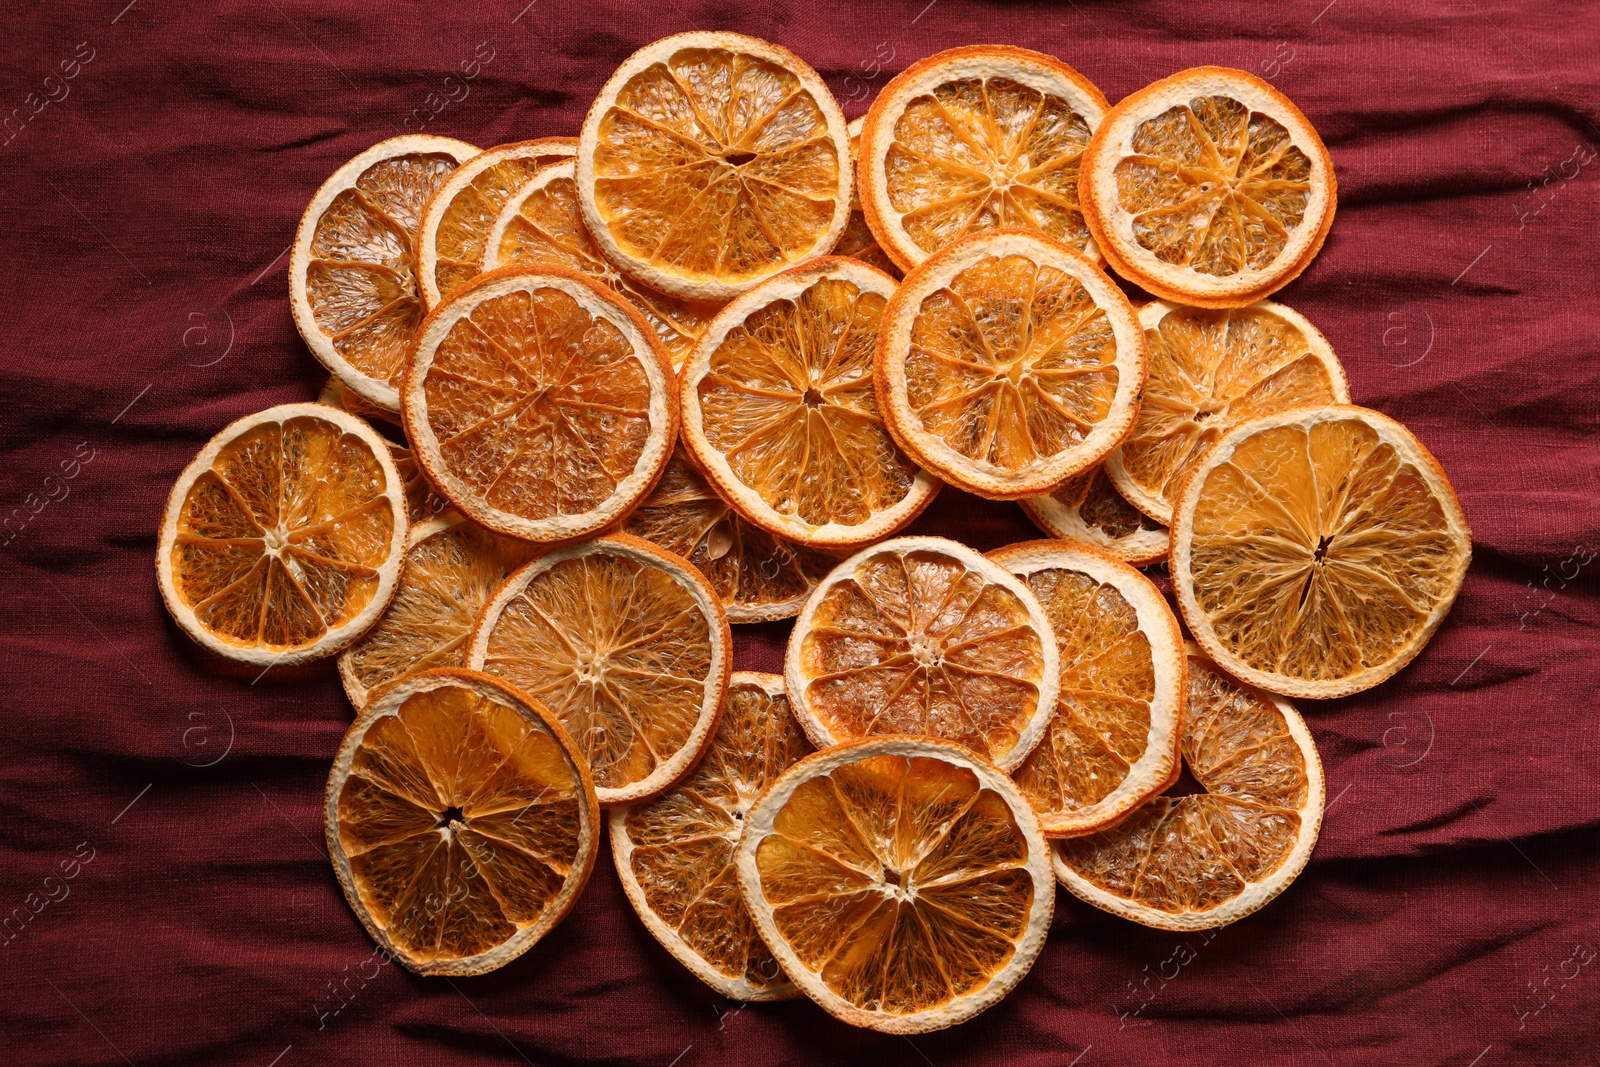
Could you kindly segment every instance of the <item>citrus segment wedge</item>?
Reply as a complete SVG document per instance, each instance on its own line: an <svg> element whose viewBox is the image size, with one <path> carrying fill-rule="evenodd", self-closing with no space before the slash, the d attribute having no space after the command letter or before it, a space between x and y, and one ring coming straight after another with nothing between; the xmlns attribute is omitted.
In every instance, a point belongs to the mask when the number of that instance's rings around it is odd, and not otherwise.
<svg viewBox="0 0 1600 1067"><path fill-rule="evenodd" d="M332 654L360 636L391 600L398 579L407 527L405 496L386 442L361 419L323 404L285 404L241 418L216 435L181 473L169 495L158 540L156 568L163 599L178 625L205 649L230 660L263 666L288 666Z"/></svg>
<svg viewBox="0 0 1600 1067"><path fill-rule="evenodd" d="M917 734L956 740L1005 769L1015 769L1040 740L1055 709L1058 690L1058 651L1046 612L1025 585L1000 566L962 544L937 537L904 537L881 542L846 559L824 578L800 612L790 636L785 663L787 690L801 725L819 748L875 734Z"/></svg>
<svg viewBox="0 0 1600 1067"><path fill-rule="evenodd" d="M600 817L592 782L563 729L545 709L497 679L462 670L437 670L411 676L380 690L351 726L334 761L327 788L325 819L328 852L350 905L386 954L421 975L473 975L496 969L525 952L565 916L589 877L597 850Z"/></svg>
<svg viewBox="0 0 1600 1067"><path fill-rule="evenodd" d="M843 745L808 756L782 775L750 810L736 860L742 892L758 929L792 981L831 1014L853 1025L902 1034L932 1031L965 1021L1001 1000L1029 970L1043 945L1055 904L1048 849L1030 808L1004 773L959 745L927 738L883 737Z"/></svg>
<svg viewBox="0 0 1600 1067"><path fill-rule="evenodd" d="M674 957L721 995L755 1002L800 996L758 934L740 892L734 861L739 837L753 803L780 774L813 750L790 713L781 676L740 671L733 675L718 729L698 766L688 778L655 800L610 811L612 855L626 894L648 929Z"/></svg>
<svg viewBox="0 0 1600 1067"><path fill-rule="evenodd" d="M1077 541L1102 549L1121 560L1139 566L1165 560L1169 551L1170 539L1168 530L1128 503L1107 475L1103 465L1099 465L1072 477L1051 493L1019 500L1021 507L1039 528L1053 537Z"/></svg>
<svg viewBox="0 0 1600 1067"><path fill-rule="evenodd" d="M1133 567L1096 549L1063 541L1040 541L1009 545L988 556L1024 581L1050 617L1059 653L1059 699L1044 738L1012 775L1035 810L1046 835L1075 836L1109 825L1176 780L1179 768L1179 742L1185 695L1185 659L1180 626L1160 591Z"/></svg>
<svg viewBox="0 0 1600 1067"><path fill-rule="evenodd" d="M1188 647L1187 708L1182 737L1183 760L1205 793L1155 797L1109 828L1055 844L1057 877L1070 892L1096 907L1147 926L1180 931L1224 926L1261 908L1291 884L1306 865L1322 824L1326 788L1320 759L1304 720L1288 702L1232 680L1192 646Z"/></svg>
<svg viewBox="0 0 1600 1067"><path fill-rule="evenodd" d="M902 270L879 245L867 221L861 207L858 163L860 136L864 118L857 118L849 123L847 130L850 140L850 156L857 178L852 188L850 217L834 249L834 254L857 259L884 272L897 279L902 276Z"/></svg>
<svg viewBox="0 0 1600 1067"><path fill-rule="evenodd" d="M1471 556L1470 531L1446 475L1426 448L1398 422L1363 407L1334 405L1296 408L1239 424L1202 457L1180 492L1174 516L1171 568L1176 599L1195 641L1230 674L1270 692L1317 699L1348 695L1382 683L1413 659L1429 641L1458 594Z"/></svg>
<svg viewBox="0 0 1600 1067"><path fill-rule="evenodd" d="M692 299L725 301L762 280L804 260L830 252L848 220L851 184L846 123L834 99L816 72L787 49L744 35L710 31L676 34L630 55L601 89L581 130L576 175L585 222L608 259L653 289Z"/></svg>
<svg viewBox="0 0 1600 1067"><path fill-rule="evenodd" d="M478 149L461 141L428 135L406 135L378 143L339 168L316 192L300 221L289 264L290 303L297 329L311 351L342 383L368 403L390 411L398 411L398 386L409 346L425 314L414 271L416 234L427 202L460 163L478 154Z"/></svg>
<svg viewBox="0 0 1600 1067"><path fill-rule="evenodd" d="M470 641L467 665L506 679L545 704L563 722L590 766L602 804L631 803L662 792L694 765L713 733L731 673L731 635L715 591L691 563L629 534L612 535L549 551L513 573L485 605Z"/></svg>

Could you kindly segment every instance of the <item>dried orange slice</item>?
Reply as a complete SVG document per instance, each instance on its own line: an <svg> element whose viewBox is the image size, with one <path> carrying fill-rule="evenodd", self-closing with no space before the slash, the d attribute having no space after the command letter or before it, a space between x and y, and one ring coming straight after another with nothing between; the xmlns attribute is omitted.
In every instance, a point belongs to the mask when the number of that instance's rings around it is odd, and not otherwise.
<svg viewBox="0 0 1600 1067"><path fill-rule="evenodd" d="M602 805L644 800L666 789L695 763L712 735L731 674L731 635L716 592L689 562L629 534L614 534L547 552L512 574L483 609L469 644L468 666L505 678L546 704L564 724L591 767Z"/></svg>
<svg viewBox="0 0 1600 1067"><path fill-rule="evenodd" d="M431 482L466 516L498 533L546 543L584 537L615 522L650 490L670 457L677 426L672 373L650 327L628 303L612 291L580 275L555 268L507 269L481 275L432 312L419 332L404 384L402 412L407 436Z"/></svg>
<svg viewBox="0 0 1600 1067"><path fill-rule="evenodd" d="M386 443L362 419L319 403L280 405L237 420L211 439L179 476L169 495L159 535L155 567L164 601L179 626L204 649L230 660L262 666L286 666L330 655L358 638L386 607L396 588L407 527L406 500Z"/></svg>
<svg viewBox="0 0 1600 1067"><path fill-rule="evenodd" d="M508 197L541 169L574 156L577 138L553 137L497 146L471 158L454 171L431 198L423 214L417 236L417 270L420 294L427 309L435 308L447 296L481 272L486 239Z"/></svg>
<svg viewBox="0 0 1600 1067"><path fill-rule="evenodd" d="M429 135L405 135L378 143L339 168L316 192L300 221L289 264L290 303L297 329L312 352L344 385L368 403L390 411L398 411L398 386L409 346L424 316L414 270L415 239L425 205L460 163L480 153L478 149L461 141Z"/></svg>
<svg viewBox="0 0 1600 1067"><path fill-rule="evenodd" d="M342 409L369 421L378 420L397 426L400 422L398 411L392 411L378 407L365 401L357 394L346 388L337 376L330 376L324 384L317 398L317 402Z"/></svg>
<svg viewBox="0 0 1600 1067"><path fill-rule="evenodd" d="M1241 423L1200 459L1177 498L1172 531L1171 572L1178 605L1195 640L1224 670L1251 684L1282 695L1320 699L1343 696L1378 685L1412 660L1429 641L1460 590L1471 554L1471 535L1450 482L1432 455L1400 423L1363 407L1335 405L1297 408Z"/></svg>
<svg viewBox="0 0 1600 1067"><path fill-rule="evenodd" d="M568 912L590 875L597 850L599 813L592 782L568 735L545 709L500 681L475 672L448 669L424 672L380 689L351 726L335 758L326 793L326 840L335 871L354 912L388 956L421 975L474 975L498 968L528 950Z"/></svg>
<svg viewBox="0 0 1600 1067"><path fill-rule="evenodd" d="M690 299L725 301L772 275L833 248L848 219L852 182L845 120L829 90L814 70L787 49L740 34L704 30L662 38L630 56L605 84L591 107L580 134L576 176L585 222L608 259L653 289Z"/></svg>
<svg viewBox="0 0 1600 1067"><path fill-rule="evenodd" d="M913 64L883 87L864 119L858 175L863 209L874 234L890 256L907 271L958 239L1002 227L1039 231L1099 259L1078 201L1079 166L1086 146L1110 106L1101 91L1071 67L1050 56L1013 46L983 45L950 49Z"/></svg>
<svg viewBox="0 0 1600 1067"><path fill-rule="evenodd" d="M879 245L866 220L860 203L859 180L853 185L849 220L834 249L834 254L857 259L881 270L898 280L902 275L901 269ZM850 139L850 156L853 166L858 163L859 143L864 118L857 118L849 123L847 129Z"/></svg>
<svg viewBox="0 0 1600 1067"><path fill-rule="evenodd" d="M1047 613L1026 586L1000 566L960 543L937 537L903 537L882 542L850 557L824 578L800 612L790 636L785 663L787 690L802 727L819 748L871 735L899 734L935 736L960 742L1008 771L1018 766L1041 739L1054 712L1058 691L1058 655Z"/></svg>
<svg viewBox="0 0 1600 1067"><path fill-rule="evenodd" d="M1145 345L1135 312L1119 288L1081 252L1035 233L993 230L951 245L911 272L888 303L874 364L879 403L893 436L918 463L951 483L988 498L1011 499L1042 494L1091 466L1117 445L1134 419L1146 372Z"/></svg>
<svg viewBox="0 0 1600 1067"><path fill-rule="evenodd" d="M1072 477L1051 493L1019 500L1021 507L1039 528L1053 537L1077 541L1099 548L1128 563L1139 566L1165 560L1170 548L1169 532L1126 501L1106 474L1103 465L1098 465L1083 473Z"/></svg>
<svg viewBox="0 0 1600 1067"><path fill-rule="evenodd" d="M792 717L780 676L750 672L734 673L718 729L697 768L688 778L655 800L610 811L610 839L615 865L629 900L651 934L689 970L723 996L746 1001L784 1000L800 995L758 935L742 896L734 866L735 850L749 810L769 784L812 749Z"/></svg>
<svg viewBox="0 0 1600 1067"><path fill-rule="evenodd" d="M1336 181L1331 158L1316 131L1298 108L1270 84L1244 71L1208 66L1179 72L1125 97L1106 115L1084 153L1080 186L1084 215L1096 242L1117 273L1164 299L1203 307L1238 307L1263 299L1299 275L1316 255L1332 223L1336 206Z"/></svg>
<svg viewBox="0 0 1600 1067"><path fill-rule="evenodd" d="M1321 827L1325 797L1323 769L1309 730L1298 712L1282 699L1236 682L1189 644L1186 711L1182 734L1183 760L1205 793L1156 797L1108 829L1056 843L1055 871L1060 882L1076 896L1099 908L1147 926L1178 931L1218 927L1253 913L1279 895L1304 869Z"/></svg>
<svg viewBox="0 0 1600 1067"><path fill-rule="evenodd" d="M605 284L627 298L653 327L675 370L689 357L720 305L690 301L658 293L620 273L590 236L582 218L574 176L575 164L569 160L547 167L517 189L506 202L490 230L484 249L483 268L557 266L577 271Z"/></svg>
<svg viewBox="0 0 1600 1067"><path fill-rule="evenodd" d="M837 563L837 556L784 540L746 521L714 491L682 451L675 454L652 493L631 512L622 529L688 559L702 572L718 594L731 624L768 621L794 616L817 582Z"/></svg>
<svg viewBox="0 0 1600 1067"><path fill-rule="evenodd" d="M1044 739L1012 774L1023 794L1034 807L1046 835L1075 836L1109 825L1175 781L1179 770L1179 738L1185 695L1185 660L1181 628L1159 589L1130 565L1094 548L1063 541L1039 541L1009 545L988 556L1023 580L1050 617L1059 653L1059 698Z"/></svg>
<svg viewBox="0 0 1600 1067"><path fill-rule="evenodd" d="M903 1034L937 1030L969 1019L1002 999L1026 975L1044 944L1054 907L1049 852L1032 811L1005 774L959 745L927 738L880 737L840 746L806 757L782 775L750 810L736 859L741 889L757 928L792 981L828 1012L852 1025Z"/></svg>
<svg viewBox="0 0 1600 1067"><path fill-rule="evenodd" d="M1162 523L1171 523L1172 499L1200 456L1238 422L1303 404L1350 402L1345 372L1323 335L1297 311L1266 300L1245 308L1212 310L1182 307L1159 301L1146 305L1139 313L1149 355L1149 373L1139 414L1123 443L1106 458L1106 471L1128 501Z"/></svg>
<svg viewBox="0 0 1600 1067"><path fill-rule="evenodd" d="M529 558L535 548L529 543L497 536L450 512L414 525L408 536L400 582L389 607L366 634L338 657L338 666L345 690L354 707L360 711L374 690L403 676L434 668L464 666L466 646L480 610L507 575Z"/></svg>
<svg viewBox="0 0 1600 1067"><path fill-rule="evenodd" d="M747 520L785 538L812 546L855 546L879 539L910 523L930 501L940 485L902 453L882 423L872 377L873 349L886 304L896 285L887 275L853 259L824 257L771 279L729 304L711 324L696 353L682 370L683 443L724 498Z"/></svg>

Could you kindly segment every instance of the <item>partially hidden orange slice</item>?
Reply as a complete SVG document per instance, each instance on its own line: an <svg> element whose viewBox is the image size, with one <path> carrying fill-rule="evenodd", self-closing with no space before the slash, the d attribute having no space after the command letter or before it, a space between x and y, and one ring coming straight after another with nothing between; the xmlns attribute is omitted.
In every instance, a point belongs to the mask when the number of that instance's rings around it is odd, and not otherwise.
<svg viewBox="0 0 1600 1067"><path fill-rule="evenodd" d="M852 183L846 123L834 98L815 71L787 49L741 34L707 31L677 34L654 42L627 58L596 96L580 134L576 178L586 224L608 259L655 290L693 299L724 301L780 271L832 249L848 221Z"/></svg>
<svg viewBox="0 0 1600 1067"><path fill-rule="evenodd" d="M799 614L789 640L784 670L789 696L801 724L818 748L881 733L927 735L959 742L1008 771L1018 767L1043 736L1057 704L1059 656L1047 613L1026 586L1002 567L960 543L936 537L902 537L881 542L846 559L820 583Z"/></svg>
<svg viewBox="0 0 1600 1067"><path fill-rule="evenodd" d="M880 271L845 257L824 257L771 279L729 304L715 319L681 376L683 443L721 494L748 520L782 537L813 546L855 546L881 538L909 524L931 500L940 485L896 446L881 417L872 374L873 349L894 281Z"/></svg>
<svg viewBox="0 0 1600 1067"><path fill-rule="evenodd" d="M391 411L399 410L398 387L408 348L422 320L424 308L414 270L416 234L427 202L460 163L480 153L478 149L461 141L429 135L405 135L380 142L340 167L316 192L301 219L289 261L290 306L299 332L314 356L348 388L373 406Z"/></svg>
<svg viewBox="0 0 1600 1067"><path fill-rule="evenodd" d="M576 153L576 138L552 137L497 146L467 160L447 179L430 200L422 216L417 239L417 270L420 294L427 309L435 307L447 296L481 272L486 239L507 198L542 168L570 158Z"/></svg>
<svg viewBox="0 0 1600 1067"><path fill-rule="evenodd" d="M1060 540L1011 544L988 555L1025 582L1050 617L1059 653L1059 701L1044 738L1012 775L1035 810L1046 835L1075 836L1109 825L1175 781L1179 772L1178 746L1185 699L1185 661L1181 628L1159 589L1131 566L1096 549Z"/></svg>
<svg viewBox="0 0 1600 1067"><path fill-rule="evenodd" d="M758 934L743 899L734 865L735 851L751 807L773 781L812 749L791 715L780 676L750 672L734 673L717 731L695 771L681 783L653 801L612 809L609 820L612 855L626 894L646 927L674 957L721 995L755 1002L800 996Z"/></svg>
<svg viewBox="0 0 1600 1067"><path fill-rule="evenodd" d="M436 670L415 675L379 690L349 729L334 761L326 792L326 840L337 877L353 910L389 958L422 975L475 975L498 968L528 950L566 915L590 876L597 850L600 818L593 785L567 734L545 709L497 679L463 670Z"/></svg>
<svg viewBox="0 0 1600 1067"><path fill-rule="evenodd" d="M1172 532L1171 572L1177 601L1193 637L1222 668L1246 682L1282 695L1320 699L1347 695L1379 684L1411 661L1431 639L1461 587L1471 555L1470 532L1449 480L1432 455L1404 426L1376 412L1355 406L1333 405L1297 408L1241 423L1201 458L1177 497Z"/></svg>
<svg viewBox="0 0 1600 1067"><path fill-rule="evenodd" d="M1183 760L1204 791L1184 796L1156 796L1110 828L1056 843L1055 870L1062 885L1081 899L1108 912L1151 927L1181 931L1219 927L1250 914L1280 895L1305 868L1322 824L1325 796L1323 769L1312 738L1302 717L1284 700L1236 682L1189 645L1187 707L1182 736Z"/></svg>
<svg viewBox="0 0 1600 1067"><path fill-rule="evenodd" d="M919 464L950 483L991 499L1012 499L1043 494L1101 460L1121 439L1135 418L1147 368L1144 341L1134 310L1118 287L1081 252L1036 233L998 229L947 247L907 275L886 309L875 360L879 406L895 439Z"/></svg>
<svg viewBox="0 0 1600 1067"><path fill-rule="evenodd" d="M1020 506L1041 530L1053 537L1078 541L1101 549L1126 562L1139 566L1165 560L1169 552L1170 538L1168 530L1127 502L1107 475L1103 465L1099 465L1072 477L1051 493L1019 500Z"/></svg>
<svg viewBox="0 0 1600 1067"><path fill-rule="evenodd" d="M1048 849L1029 806L1006 775L961 745L920 737L881 737L843 745L804 758L780 777L749 811L736 862L743 895L758 929L791 980L828 1012L852 1025L898 1034L921 1033L962 1023L1001 1000L1026 975L1043 946L1055 904Z"/></svg>
<svg viewBox="0 0 1600 1067"><path fill-rule="evenodd" d="M1012 46L980 45L950 49L917 62L887 83L864 118L858 176L864 213L880 244L903 269L911 269L939 250L963 238L997 228L1035 230L1099 259L1078 200L1079 168L1086 146L1109 106L1102 92L1075 70L1051 56Z"/></svg>
<svg viewBox="0 0 1600 1067"><path fill-rule="evenodd" d="M1106 115L1084 152L1080 185L1084 215L1096 242L1117 273L1163 299L1204 307L1243 307L1269 295L1299 275L1319 251L1336 211L1336 182L1332 161L1314 127L1294 104L1268 82L1243 71L1207 66L1179 72L1125 97Z"/></svg>
<svg viewBox="0 0 1600 1067"><path fill-rule="evenodd" d="M1125 498L1159 522L1171 523L1172 499L1199 457L1238 422L1298 405L1349 402L1346 374L1329 344L1317 328L1289 307L1267 301L1236 309L1210 310L1183 307L1159 301L1144 306L1139 316L1149 354L1149 373L1138 418L1121 445L1106 458L1106 470Z"/></svg>
<svg viewBox="0 0 1600 1067"><path fill-rule="evenodd" d="M849 220L832 254L858 259L898 279L902 276L902 270L879 245L868 224L861 206L859 180L853 185ZM861 131L864 118L857 118L849 123L847 129L850 139L851 165L857 166Z"/></svg>
<svg viewBox="0 0 1600 1067"><path fill-rule="evenodd" d="M286 666L330 655L357 639L386 607L396 588L407 529L406 499L387 444L360 418L319 403L284 404L236 420L212 439L179 476L168 497L158 539L156 570L164 601L179 626L203 648L227 659L260 666Z"/></svg>
<svg viewBox="0 0 1600 1067"><path fill-rule="evenodd" d="M546 552L512 574L484 607L469 644L468 665L506 679L542 702L562 721L590 766L602 804L630 803L662 793L696 763L713 733L731 674L731 635L716 592L690 562L629 534L615 534Z"/></svg>
<svg viewBox="0 0 1600 1067"><path fill-rule="evenodd" d="M671 370L648 324L626 300L584 276L556 268L504 269L479 276L430 314L419 333L404 382L403 415L407 437L432 482L464 515L501 534L547 543L583 538L615 522L648 492L669 460L678 424Z"/></svg>

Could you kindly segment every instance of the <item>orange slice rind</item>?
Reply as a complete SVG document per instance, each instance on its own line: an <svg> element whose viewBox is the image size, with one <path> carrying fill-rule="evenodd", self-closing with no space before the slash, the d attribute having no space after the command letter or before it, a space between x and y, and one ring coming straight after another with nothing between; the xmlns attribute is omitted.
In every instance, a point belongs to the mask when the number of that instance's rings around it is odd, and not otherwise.
<svg viewBox="0 0 1600 1067"><path fill-rule="evenodd" d="M1107 475L1103 465L1098 465L1069 479L1051 493L1019 500L1021 508L1041 530L1053 537L1081 542L1103 550L1128 563L1141 566L1165 560L1170 548L1169 531L1126 501Z"/></svg>

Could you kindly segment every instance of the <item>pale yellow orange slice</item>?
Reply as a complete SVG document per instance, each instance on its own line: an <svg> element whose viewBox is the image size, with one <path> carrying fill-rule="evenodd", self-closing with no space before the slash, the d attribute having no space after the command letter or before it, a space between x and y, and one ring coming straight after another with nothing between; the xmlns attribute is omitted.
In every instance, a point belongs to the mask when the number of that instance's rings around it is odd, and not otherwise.
<svg viewBox="0 0 1600 1067"><path fill-rule="evenodd" d="M1099 548L1128 563L1141 566L1165 560L1169 552L1170 538L1168 530L1127 502L1107 475L1103 465L1098 465L1072 477L1051 493L1019 500L1021 507L1039 528L1053 537L1077 541Z"/></svg>

